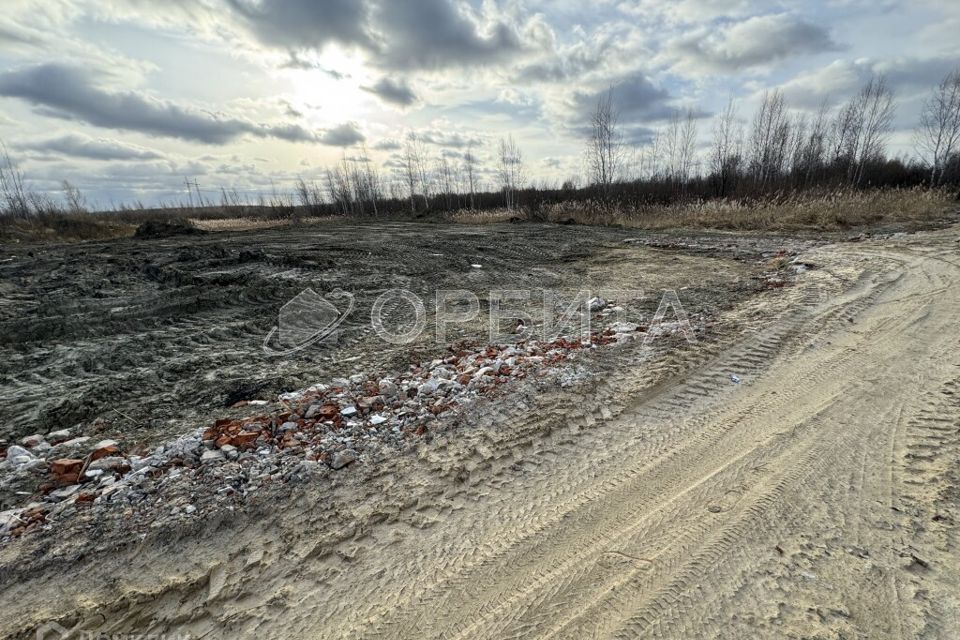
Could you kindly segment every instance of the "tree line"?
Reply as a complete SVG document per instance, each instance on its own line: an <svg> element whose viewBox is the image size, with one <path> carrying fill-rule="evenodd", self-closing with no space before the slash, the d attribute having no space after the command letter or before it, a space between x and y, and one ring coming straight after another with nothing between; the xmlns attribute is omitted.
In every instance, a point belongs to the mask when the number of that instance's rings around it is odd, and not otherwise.
<svg viewBox="0 0 960 640"><path fill-rule="evenodd" d="M327 200L318 197L310 203L331 205L343 213L427 212L456 209L535 208L545 202L594 197L626 204L670 203L687 198L760 198L805 189L929 186L960 186L960 68L949 73L926 97L913 137L914 157L889 157L888 146L896 115L897 97L884 75L870 77L848 101L833 107L825 99L815 113L791 109L782 90L765 91L755 112L745 118L732 98L713 119L707 147L701 146L701 119L695 109L676 110L643 146L627 143L612 88L600 96L590 116L589 131L584 144L584 180L573 176L559 184L529 184L522 154L512 135L499 139L491 167L484 167L472 145L456 163L441 155L431 163L422 140L411 134L402 145L400 171L403 178L383 187L383 177L365 161L345 161L332 170L335 183L354 186L328 190ZM380 189L366 188L379 183Z"/></svg>
<svg viewBox="0 0 960 640"><path fill-rule="evenodd" d="M533 210L551 201L592 198L629 205L676 202L688 198L758 198L804 189L927 186L960 186L960 68L949 73L925 98L913 138L915 156L890 158L887 150L896 112L896 96L884 75L870 77L848 101L833 108L825 99L815 113L791 109L782 90L765 91L755 112L745 117L733 99L713 118L708 145L703 146L700 130L702 119L694 109L678 110L640 146L626 141L613 87L600 96L591 114L583 152L583 178L575 176L560 183L531 184L521 148L510 134L501 138L485 163L473 142L458 156L430 155L423 139L412 133L403 140L389 167L374 164L364 144L321 171L320 178L309 181L299 177L292 192L272 191L251 201L234 190L220 189L220 199L203 196L195 180L185 179L189 200L176 208L266 209L286 215L317 215L372 216L500 208ZM18 218L40 213L85 211L88 205L75 185L64 182L60 199L28 189L22 173L3 147L0 153L0 210Z"/></svg>

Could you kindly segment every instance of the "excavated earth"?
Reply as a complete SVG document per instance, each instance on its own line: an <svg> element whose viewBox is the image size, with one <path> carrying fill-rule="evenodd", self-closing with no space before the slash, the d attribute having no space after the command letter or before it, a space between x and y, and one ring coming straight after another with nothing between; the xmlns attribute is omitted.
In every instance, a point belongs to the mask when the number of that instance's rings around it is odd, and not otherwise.
<svg viewBox="0 0 960 640"><path fill-rule="evenodd" d="M0 258L1 508L8 516L0 543L0 637L140 637L161 634L186 638L635 638L950 638L960 626L960 558L957 549L960 437L960 228L858 238L723 234L648 234L619 229L524 225L331 224L302 229L210 234L64 246L5 247ZM590 345L538 338L539 323L486 335L494 290L531 290L520 309L536 319L544 289L597 294ZM307 287L335 302L347 291L355 303L334 338L280 357L261 348L284 305ZM408 344L386 344L370 326L370 311L379 295L399 287L424 299L430 328ZM433 327L434 292L452 289L476 292L481 313L437 339ZM68 436L83 467L77 477L55 467ZM661 327L654 316L665 290L675 291L684 314L671 307ZM391 301L385 316L402 326L410 310Z"/></svg>

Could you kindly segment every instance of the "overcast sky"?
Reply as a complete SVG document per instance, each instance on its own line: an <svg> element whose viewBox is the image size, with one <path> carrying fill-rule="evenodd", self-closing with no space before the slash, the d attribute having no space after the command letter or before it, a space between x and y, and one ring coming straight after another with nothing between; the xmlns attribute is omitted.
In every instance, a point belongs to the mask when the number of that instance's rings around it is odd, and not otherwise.
<svg viewBox="0 0 960 640"><path fill-rule="evenodd" d="M641 146L675 109L693 107L704 117L700 127L704 143L709 136L710 118L733 96L746 119L765 88L782 87L791 108L815 110L824 98L842 102L872 73L886 73L898 96L897 131L892 139L895 152L911 153L910 134L923 96L960 58L960 0L499 0L4 0L0 22L0 136L34 185L44 190L67 178L100 204L140 199L147 203L184 197L183 176L195 177L203 190L226 186L245 191L289 189L297 175L316 179L326 164L361 154L361 144L389 176L404 136L416 131L432 154L458 159L471 142L490 167L497 138L512 133L525 154L530 178L556 180L582 173L583 127L599 93L612 86L627 138Z"/></svg>

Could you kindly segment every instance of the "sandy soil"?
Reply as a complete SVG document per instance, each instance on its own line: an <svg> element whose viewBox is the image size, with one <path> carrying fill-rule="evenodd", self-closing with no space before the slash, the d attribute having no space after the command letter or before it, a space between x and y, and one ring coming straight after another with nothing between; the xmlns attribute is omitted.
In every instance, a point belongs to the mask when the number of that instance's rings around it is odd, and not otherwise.
<svg viewBox="0 0 960 640"><path fill-rule="evenodd" d="M790 287L742 297L718 312L723 331L697 345L647 351L638 344L580 364L589 373L567 388L519 387L463 418L462 428L443 433L413 453L330 476L322 486L301 487L183 529L126 541L60 539L54 547L26 539L0 551L0 568L6 573L0 635L32 637L37 625L54 619L77 638L86 630L108 633L182 633L194 638L634 638L954 638L960 628L960 561L956 528L960 513L960 350L956 322L960 306L960 229L890 239L809 247L801 257L816 266ZM582 269L611 270L587 259Z"/></svg>

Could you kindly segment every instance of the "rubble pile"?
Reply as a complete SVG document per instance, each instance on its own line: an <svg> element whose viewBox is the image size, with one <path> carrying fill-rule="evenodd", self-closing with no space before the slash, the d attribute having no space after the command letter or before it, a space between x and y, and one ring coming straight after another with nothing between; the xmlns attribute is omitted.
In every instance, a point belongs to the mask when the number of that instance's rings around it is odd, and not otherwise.
<svg viewBox="0 0 960 640"><path fill-rule="evenodd" d="M645 335L646 327L620 321L583 339L562 337L545 343L519 335L517 343L452 347L448 356L416 364L396 376L379 377L359 374L278 396L274 412L220 421L139 454L124 450L119 441L77 437L68 429L30 436L13 445L0 444L0 492L7 510L0 512L0 541L8 541L32 530L52 527L55 522L86 508L120 514L121 519L135 519L141 527L159 526L158 515L187 518L216 507L224 498L242 498L270 484L298 481L317 474L340 470L358 461L370 448L403 450L430 436L437 420L447 412L496 393L509 381L544 374L575 358L578 351L626 341ZM618 309L597 298L590 306L602 318L610 318ZM660 334L674 330L664 324L655 329ZM238 405L260 405L264 401L238 402ZM12 495L22 505L11 509Z"/></svg>

